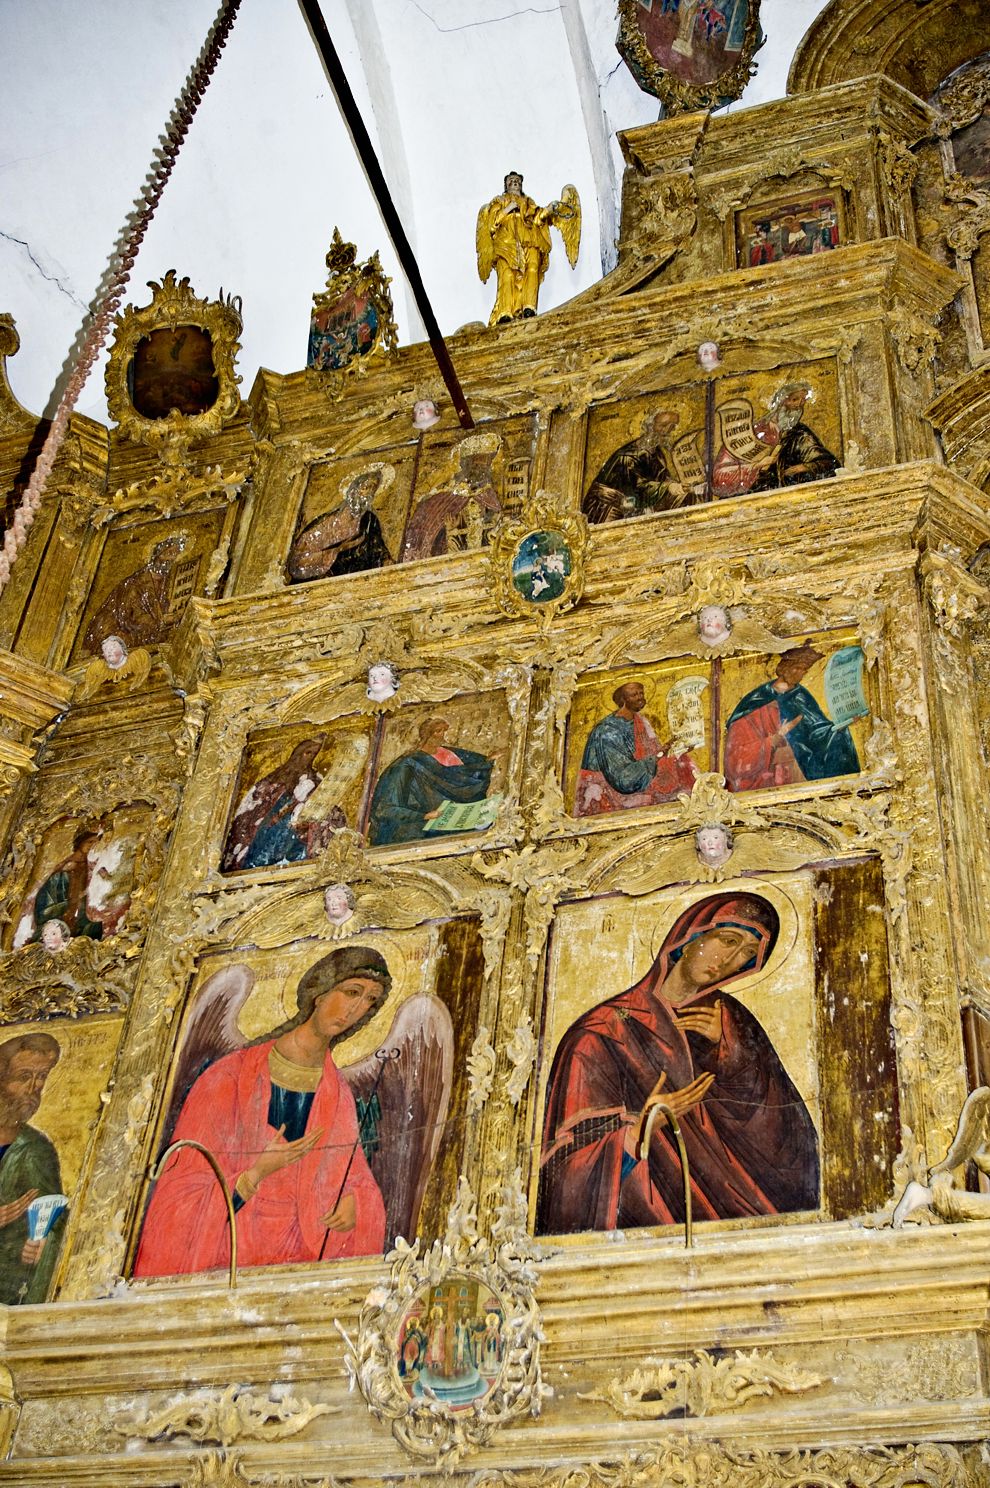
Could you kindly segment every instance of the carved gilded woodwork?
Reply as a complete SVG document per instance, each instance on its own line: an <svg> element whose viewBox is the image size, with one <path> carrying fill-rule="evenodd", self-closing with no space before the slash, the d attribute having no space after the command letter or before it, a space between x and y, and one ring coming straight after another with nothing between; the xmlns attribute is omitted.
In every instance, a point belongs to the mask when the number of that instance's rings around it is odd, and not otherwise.
<svg viewBox="0 0 990 1488"><path fill-rule="evenodd" d="M329 271L326 288L313 296L307 366L332 401L339 395L345 376L366 373L376 360L394 350L397 343L397 334L389 285L392 281L384 274L377 250L366 261L358 262L356 246L343 240L335 226L325 265Z"/></svg>
<svg viewBox="0 0 990 1488"><path fill-rule="evenodd" d="M985 1482L986 1227L891 1229L895 1197L945 1156L967 1088L961 1017L990 1009L985 904L990 878L987 815L987 456L980 371L965 375L955 275L929 226L933 109L876 77L731 115L684 115L628 134L620 268L570 305L489 336L466 329L450 345L482 437L519 459L515 509L488 544L306 582L289 582L286 563L297 534L362 467L403 471L411 510L439 486L460 442L447 409L425 433L410 427L412 399L435 376L423 347L394 348L362 375L259 373L249 408L179 464L115 438L109 470L87 425L68 457L38 583L2 600L10 641L0 745L9 795L2 965L4 1019L75 1031L124 1024L76 1191L52 1308L9 1308L3 1318L2 1483L90 1485L451 1483L590 1486L660 1482L883 1488ZM302 969L349 944L401 950L402 976L458 988L451 1128L419 1231L392 1255L243 1268L233 1295L220 1275L132 1276L148 1188L202 991L217 972L245 967L258 988L241 1037L268 1030ZM693 1251L669 1223L582 1230L532 1241L549 1072L562 1028L628 985L678 905L726 893L791 902L809 961L758 1008L814 1113L824 1176L820 1209L696 1221ZM869 718L855 722L858 770L734 791L723 753L667 799L596 815L575 815L574 783L588 731L581 698L677 668L723 688L715 721L809 640L823 652L861 647ZM712 405L798 380L821 393L807 420L839 462L832 477L587 526L579 511L594 475L656 406L705 409L709 387L696 347L714 336L722 352ZM490 1233L483 1283L517 1309L512 1373L463 1412L412 1388L395 1360L399 1326L414 1338L408 1306L465 1260L469 1233ZM150 542L207 511L218 515L195 591L127 687L95 677L78 638L124 569L109 545L144 527ZM451 716L457 745L499 755L499 812L478 830L375 844L368 822L376 784L430 718ZM238 807L302 740L371 739L353 800L303 854L244 867L225 855ZM112 936L12 944L32 894L72 853L63 836L137 803L148 808L130 906ZM807 261L739 266L740 248L763 211L827 197L836 203L841 242ZM552 611L509 587L520 540L551 525L566 536L578 579ZM445 1237L445 1205L463 1181L477 1197L477 1215ZM369 667L389 664L395 692L369 697ZM698 851L704 829L716 829L727 856ZM552 490L553 520L525 503ZM504 1186L520 1170L508 1225ZM3 458L28 429L14 418ZM333 777L332 747L315 768Z"/></svg>
<svg viewBox="0 0 990 1488"><path fill-rule="evenodd" d="M640 87L660 100L667 114L710 108L739 98L756 67L752 59L762 40L759 0L748 0L738 40L733 36L733 50L726 48L722 56L703 56L706 46L711 52L728 30L723 16L721 26L705 25L698 6L685 6L684 11L678 11L673 23L673 42L662 47L646 33L646 20L634 0L619 0L619 31L616 46Z"/></svg>
<svg viewBox="0 0 990 1488"><path fill-rule="evenodd" d="M105 377L108 409L122 437L160 450L177 464L182 450L193 440L218 434L240 409L240 398L235 367L242 324L239 298L229 295L213 301L195 296L186 277L178 280L175 270L168 270L161 282L149 282L153 297L146 307L127 306L117 317Z"/></svg>

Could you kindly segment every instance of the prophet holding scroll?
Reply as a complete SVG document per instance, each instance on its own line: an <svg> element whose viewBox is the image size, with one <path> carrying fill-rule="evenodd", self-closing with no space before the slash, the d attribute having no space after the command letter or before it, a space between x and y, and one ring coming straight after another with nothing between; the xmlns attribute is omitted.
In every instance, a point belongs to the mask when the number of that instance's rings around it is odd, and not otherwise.
<svg viewBox="0 0 990 1488"><path fill-rule="evenodd" d="M694 1218L701 1220L730 1219L814 1209L819 1201L819 1145L810 1114L760 1023L748 1009L724 990L733 980L766 964L777 938L780 920L770 901L756 895L725 891L694 903L675 920L647 974L629 989L584 1013L567 1030L556 1052L548 1086L537 1219L538 1233L561 1233L684 1222L683 1181L675 1138L665 1116L655 1120L648 1158L638 1156L650 1113L659 1100L669 1105L677 1116L688 1153Z"/></svg>

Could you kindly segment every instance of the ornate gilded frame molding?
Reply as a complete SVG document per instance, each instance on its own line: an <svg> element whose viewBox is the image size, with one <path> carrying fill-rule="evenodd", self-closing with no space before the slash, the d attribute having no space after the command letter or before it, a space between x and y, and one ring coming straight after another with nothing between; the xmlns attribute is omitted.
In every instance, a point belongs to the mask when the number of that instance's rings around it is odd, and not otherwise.
<svg viewBox="0 0 990 1488"><path fill-rule="evenodd" d="M412 1456L449 1470L463 1457L488 1443L500 1427L521 1416L540 1417L544 1398L552 1393L543 1382L540 1363L541 1317L535 1298L539 1252L527 1235L526 1206L518 1170L501 1191L501 1200L489 1240L479 1235L475 1200L465 1179L460 1180L457 1198L450 1211L446 1234L424 1250L419 1239L411 1246L400 1239L388 1258L391 1268L388 1284L369 1293L361 1313L355 1341L335 1322L345 1342L344 1362L349 1376L378 1420L389 1423L394 1437ZM398 1374L399 1330L409 1308L441 1283L462 1277L489 1290L501 1302L504 1354L497 1377L486 1394L460 1410L425 1392L418 1400L405 1388Z"/></svg>
<svg viewBox="0 0 990 1488"><path fill-rule="evenodd" d="M235 368L242 325L240 297L230 295L213 300L196 298L187 276L179 280L174 269L169 269L161 282L149 281L153 296L150 304L141 308L129 305L116 317L114 338L105 375L106 396L110 415L123 438L177 454L191 441L217 435L240 410L239 377ZM128 384L131 365L140 342L158 330L174 330L183 326L191 326L209 335L218 394L212 405L200 414L185 415L174 409L164 418L145 418L133 404Z"/></svg>

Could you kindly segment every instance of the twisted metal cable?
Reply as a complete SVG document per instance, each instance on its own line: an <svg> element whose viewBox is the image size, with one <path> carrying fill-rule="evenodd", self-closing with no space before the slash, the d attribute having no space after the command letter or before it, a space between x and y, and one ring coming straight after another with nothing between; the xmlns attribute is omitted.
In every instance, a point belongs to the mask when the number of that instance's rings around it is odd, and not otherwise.
<svg viewBox="0 0 990 1488"><path fill-rule="evenodd" d="M20 503L4 536L0 560L0 594L9 580L11 568L37 515L48 478L68 429L69 419L91 370L102 349L142 243L175 164L179 152L233 26L242 0L223 0L198 57L169 115L151 170L124 225L95 296L96 307Z"/></svg>

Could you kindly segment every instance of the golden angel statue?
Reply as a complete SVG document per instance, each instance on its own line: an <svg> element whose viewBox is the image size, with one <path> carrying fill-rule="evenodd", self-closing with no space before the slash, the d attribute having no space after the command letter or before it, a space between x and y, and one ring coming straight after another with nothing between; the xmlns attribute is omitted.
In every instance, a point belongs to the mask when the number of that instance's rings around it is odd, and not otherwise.
<svg viewBox="0 0 990 1488"><path fill-rule="evenodd" d="M990 1086L979 1086L971 1092L962 1107L956 1133L946 1157L930 1169L928 1186L916 1181L909 1182L895 1209L892 1222L894 1228L900 1228L908 1217L918 1210L932 1212L946 1223L990 1218L990 1192L969 1192L955 1181L954 1170L969 1162L982 1174L990 1177Z"/></svg>
<svg viewBox="0 0 990 1488"><path fill-rule="evenodd" d="M505 175L503 192L482 208L478 217L476 241L479 274L483 283L487 282L494 266L497 278L497 296L488 325L501 324L517 318L536 316L539 287L546 272L551 250L550 225L558 227L571 267L576 265L581 233L581 209L577 189L572 185L564 186L560 199L540 208L522 189L522 177L517 171Z"/></svg>

